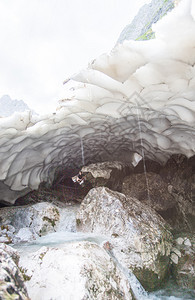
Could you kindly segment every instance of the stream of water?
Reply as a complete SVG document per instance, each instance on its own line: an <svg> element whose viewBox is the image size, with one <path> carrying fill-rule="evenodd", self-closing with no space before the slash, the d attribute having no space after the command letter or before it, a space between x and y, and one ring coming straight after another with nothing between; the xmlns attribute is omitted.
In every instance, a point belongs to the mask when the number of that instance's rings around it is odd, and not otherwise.
<svg viewBox="0 0 195 300"><path fill-rule="evenodd" d="M85 165L84 152L83 142L82 137L80 138L81 144L81 148L82 162L83 167Z"/></svg>
<svg viewBox="0 0 195 300"><path fill-rule="evenodd" d="M137 112L138 125L140 138L141 146L141 150L143 162L144 173L146 182L146 186L147 190L148 200L150 200L149 184L148 179L147 173L145 160L145 156L143 144L142 132L140 118L139 116L138 105L136 106Z"/></svg>

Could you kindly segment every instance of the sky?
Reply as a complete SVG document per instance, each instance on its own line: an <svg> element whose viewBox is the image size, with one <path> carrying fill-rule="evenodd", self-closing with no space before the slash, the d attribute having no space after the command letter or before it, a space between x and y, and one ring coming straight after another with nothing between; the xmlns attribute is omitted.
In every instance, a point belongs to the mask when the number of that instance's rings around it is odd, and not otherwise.
<svg viewBox="0 0 195 300"><path fill-rule="evenodd" d="M55 111L58 100L63 99L63 92L65 88L63 81L80 70L87 67L89 62L103 53L109 53L114 46L121 32L126 25L130 23L142 5L152 0L45 0L0 0L0 98L4 95L8 95L13 99L22 100L38 113L45 113Z"/></svg>

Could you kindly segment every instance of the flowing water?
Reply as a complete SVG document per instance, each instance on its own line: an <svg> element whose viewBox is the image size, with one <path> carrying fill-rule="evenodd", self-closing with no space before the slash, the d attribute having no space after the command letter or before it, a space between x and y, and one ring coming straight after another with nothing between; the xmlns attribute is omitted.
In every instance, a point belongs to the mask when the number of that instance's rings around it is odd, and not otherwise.
<svg viewBox="0 0 195 300"><path fill-rule="evenodd" d="M139 281L133 273L129 270L120 264L120 263L117 259L113 254L111 250L106 252L110 255L112 259L128 280L132 290L133 295L136 300L184 300L182 299L189 300L193 300L195 295L193 291L181 288L179 288L175 285L173 281L169 281L165 288L151 293L146 292L145 290Z"/></svg>
<svg viewBox="0 0 195 300"><path fill-rule="evenodd" d="M120 263L117 259L113 254L112 251L107 251L107 252L115 263L119 269L120 269L127 279L131 287L133 295L136 300L143 299L143 300L148 299L149 299L149 297L147 293L144 289L141 284L138 280L135 275L126 268L120 264Z"/></svg>
<svg viewBox="0 0 195 300"><path fill-rule="evenodd" d="M108 238L104 236L98 236L94 234L76 232L76 213L79 207L75 205L61 209L60 214L61 217L59 225L56 232L47 234L46 236L39 237L32 243L20 244L14 245L14 249L15 247L22 256L28 253L32 253L39 250L43 246L51 247L56 247L60 248L64 245L68 243L76 242L81 241L89 241L97 244L101 246ZM186 290L182 289L178 289L173 283L169 283L164 289L151 293L147 293L133 273L123 266L121 264L112 253L112 250L105 250L110 256L112 260L117 266L125 276L129 282L135 299L138 300L180 300L184 299L186 300L190 300L194 299L193 291Z"/></svg>
<svg viewBox="0 0 195 300"><path fill-rule="evenodd" d="M82 162L83 167L85 164L84 153L84 149L82 137L80 138L81 148Z"/></svg>
<svg viewBox="0 0 195 300"><path fill-rule="evenodd" d="M138 125L140 138L141 146L141 151L143 162L144 173L146 182L146 186L147 190L148 200L150 200L149 184L148 179L146 165L145 160L145 156L143 144L142 132L140 118L139 116L138 105L136 107L137 113Z"/></svg>

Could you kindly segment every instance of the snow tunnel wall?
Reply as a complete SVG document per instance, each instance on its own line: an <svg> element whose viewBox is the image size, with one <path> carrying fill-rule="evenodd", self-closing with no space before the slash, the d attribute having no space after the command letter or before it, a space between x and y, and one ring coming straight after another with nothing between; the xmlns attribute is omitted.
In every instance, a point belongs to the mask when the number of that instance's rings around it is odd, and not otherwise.
<svg viewBox="0 0 195 300"><path fill-rule="evenodd" d="M66 80L64 100L59 101L59 106L54 114L42 116L34 116L29 112L0 119L0 193L1 201L12 203L20 196L31 190L38 188L40 182L47 181L52 182L56 170L61 164L68 170L73 170L89 163L96 162L117 160L127 162L133 162L135 152L147 158L164 164L171 155L180 153L189 157L193 156L195 152L195 22L191 13L191 1L183 0L181 4L154 26L156 39L147 41L126 41L113 49L110 54L104 54L89 64L88 68Z"/></svg>

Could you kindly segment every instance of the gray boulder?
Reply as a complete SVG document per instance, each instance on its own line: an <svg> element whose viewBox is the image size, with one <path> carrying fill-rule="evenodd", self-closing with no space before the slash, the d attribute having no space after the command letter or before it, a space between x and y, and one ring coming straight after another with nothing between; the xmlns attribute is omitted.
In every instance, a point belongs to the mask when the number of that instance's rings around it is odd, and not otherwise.
<svg viewBox="0 0 195 300"><path fill-rule="evenodd" d="M7 207L1 208L0 213L0 236L1 242L10 243L14 242L14 243L23 241L24 242L30 241L36 238L36 237L44 235L51 232L55 232L59 224L60 218L60 213L58 207L52 204L46 202L42 202L34 205L30 205L18 207Z"/></svg>
<svg viewBox="0 0 195 300"><path fill-rule="evenodd" d="M129 164L128 165L124 163L116 161L112 161L114 162L106 162L91 164L82 168L82 172L86 175L86 178L91 185L91 187L94 187L105 186L113 190L119 191L119 193L122 189L122 184L124 177L128 175L132 170L133 166Z"/></svg>
<svg viewBox="0 0 195 300"><path fill-rule="evenodd" d="M42 247L39 251L31 253L24 253L19 262L21 268L25 270L25 274L29 279L26 283L27 289L30 296L31 300L66 299L79 300L89 299L100 300L131 300L132 298L129 283L124 275L116 266L106 251L96 244L89 242L74 242L76 243L66 244L59 248L54 248Z"/></svg>
<svg viewBox="0 0 195 300"><path fill-rule="evenodd" d="M81 204L80 209L77 214L77 229L83 232L90 232L107 236L113 248L112 253L117 260L125 267L133 271L138 278L145 289L152 290L160 286L167 277L167 273L169 269L170 250L172 246L172 236L164 220L151 208L132 197L127 197L120 193L108 189L104 187L91 189Z"/></svg>

